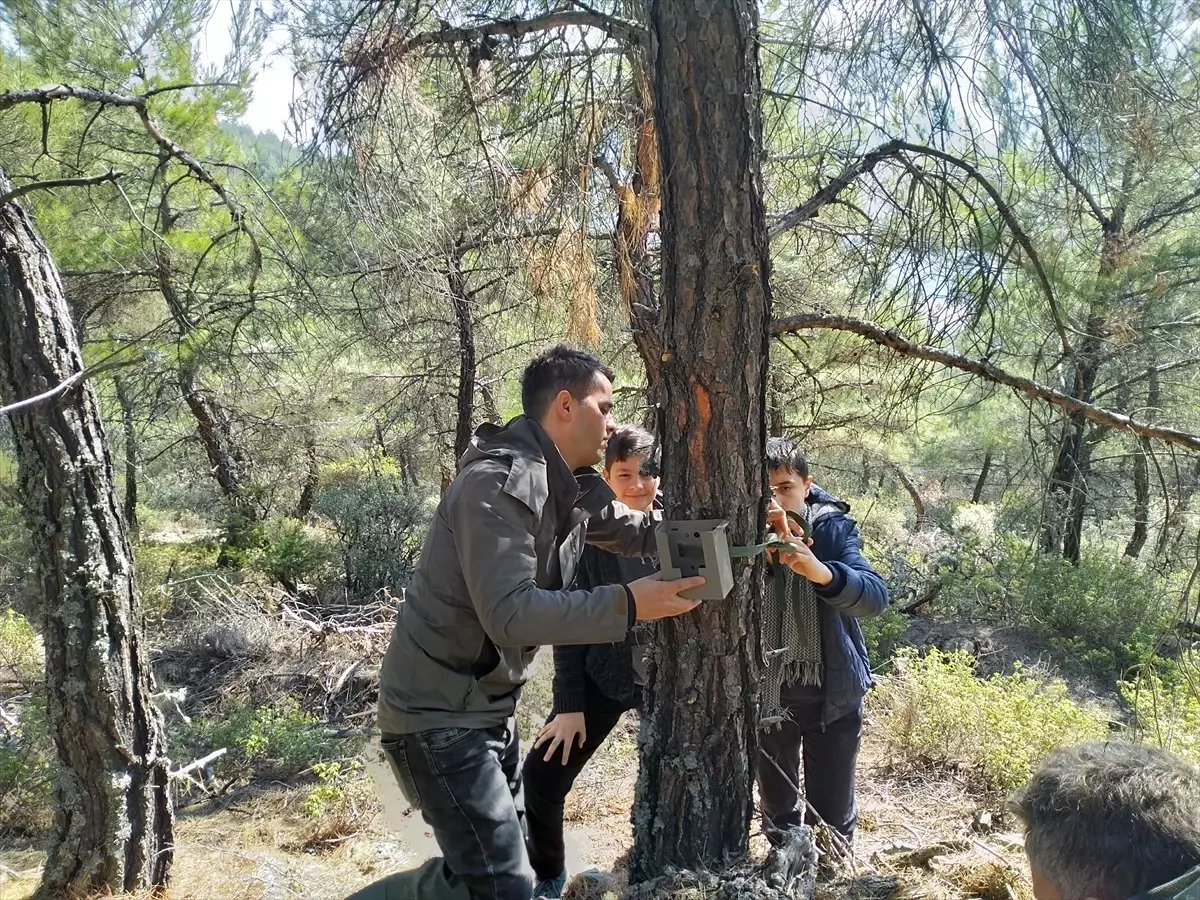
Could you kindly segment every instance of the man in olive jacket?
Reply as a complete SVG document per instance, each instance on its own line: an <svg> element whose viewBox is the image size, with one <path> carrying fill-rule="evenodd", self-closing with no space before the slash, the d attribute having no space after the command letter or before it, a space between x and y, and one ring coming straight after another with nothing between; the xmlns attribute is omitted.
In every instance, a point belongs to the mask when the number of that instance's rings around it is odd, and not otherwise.
<svg viewBox="0 0 1200 900"><path fill-rule="evenodd" d="M382 747L405 796L432 829L444 856L368 887L355 896L359 900L426 898L530 900L535 888L523 836L523 804L515 707L538 645L621 642L634 622L682 614L697 605L678 593L703 583L700 577L667 582L654 577L582 591L568 590L585 541L623 555L656 555L653 519L616 502L609 488L593 470L612 431L612 372L591 355L559 344L532 361L522 377L523 414L503 427L483 425L459 463L459 473L439 503L382 666L378 714Z"/></svg>

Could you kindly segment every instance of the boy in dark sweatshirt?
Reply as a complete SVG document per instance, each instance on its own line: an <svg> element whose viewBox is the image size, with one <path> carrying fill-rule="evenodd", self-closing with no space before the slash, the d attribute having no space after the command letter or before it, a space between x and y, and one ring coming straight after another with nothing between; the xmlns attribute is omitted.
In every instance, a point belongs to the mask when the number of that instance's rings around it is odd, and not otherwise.
<svg viewBox="0 0 1200 900"><path fill-rule="evenodd" d="M763 609L763 639L769 653L763 684L758 779L765 834L775 842L790 826L815 822L817 816L849 841L856 825L855 769L862 728L862 700L871 683L870 666L858 619L881 614L890 602L886 585L861 554L862 540L855 521L848 516L849 506L813 484L804 452L789 439L770 438L766 451L773 502L789 514L792 541L799 550L780 554L768 577ZM797 790L803 762L804 795L813 809L807 813Z"/></svg>
<svg viewBox="0 0 1200 900"><path fill-rule="evenodd" d="M535 898L561 898L566 879L563 831L564 802L576 777L626 711L641 707L645 673L645 646L650 636L647 628L638 624L624 642L554 647L553 710L524 762L523 772L529 857L536 877ZM637 511L648 511L656 506L659 481L654 436L640 427L628 425L618 428L607 441L603 475L618 500ZM658 562L652 558L622 557L588 544L584 551L576 574L575 589L625 583L658 571Z"/></svg>

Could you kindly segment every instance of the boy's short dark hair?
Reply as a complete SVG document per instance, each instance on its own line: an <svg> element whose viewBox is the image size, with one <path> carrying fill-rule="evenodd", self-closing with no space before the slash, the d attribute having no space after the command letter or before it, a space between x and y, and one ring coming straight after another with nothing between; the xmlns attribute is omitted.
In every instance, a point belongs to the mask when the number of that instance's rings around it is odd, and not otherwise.
<svg viewBox="0 0 1200 900"><path fill-rule="evenodd" d="M607 471L615 464L636 457L644 457L640 469L648 475L657 476L660 462L660 449L654 436L647 430L635 425L622 425L608 438L603 468Z"/></svg>
<svg viewBox="0 0 1200 900"><path fill-rule="evenodd" d="M582 399L587 395L592 387L598 373L613 381L614 372L593 355L565 344L558 344L546 350L529 363L521 378L523 413L530 418L540 421L547 411L554 398L563 390L568 390L575 399Z"/></svg>
<svg viewBox="0 0 1200 900"><path fill-rule="evenodd" d="M1009 808L1024 826L1028 858L1037 871L1066 898L1096 897L1100 900L1123 900L1177 878L1200 863L1200 769L1165 750L1138 744L1116 741L1087 743L1053 752L1009 801Z"/></svg>
<svg viewBox="0 0 1200 900"><path fill-rule="evenodd" d="M780 470L788 470L804 478L808 477L809 473L807 460L804 451L791 439L780 437L772 437L766 441L766 461L769 472L774 473Z"/></svg>

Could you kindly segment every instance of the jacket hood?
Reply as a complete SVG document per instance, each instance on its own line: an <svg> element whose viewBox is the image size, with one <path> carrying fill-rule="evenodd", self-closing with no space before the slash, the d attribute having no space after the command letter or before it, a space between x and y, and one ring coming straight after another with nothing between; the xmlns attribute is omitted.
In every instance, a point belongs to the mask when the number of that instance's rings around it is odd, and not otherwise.
<svg viewBox="0 0 1200 900"><path fill-rule="evenodd" d="M810 521L814 522L819 519L836 514L844 515L849 513L850 505L829 493L814 483L810 489L806 502Z"/></svg>

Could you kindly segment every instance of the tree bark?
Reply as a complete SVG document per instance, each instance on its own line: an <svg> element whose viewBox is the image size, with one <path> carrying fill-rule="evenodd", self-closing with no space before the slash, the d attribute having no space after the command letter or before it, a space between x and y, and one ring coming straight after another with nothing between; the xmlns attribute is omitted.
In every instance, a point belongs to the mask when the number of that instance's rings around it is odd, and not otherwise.
<svg viewBox="0 0 1200 900"><path fill-rule="evenodd" d="M973 489L971 502L977 504L981 502L984 490L993 460L993 450L990 448L985 451L985 455L982 463L981 470L977 478Z"/></svg>
<svg viewBox="0 0 1200 900"><path fill-rule="evenodd" d="M891 462L891 467L896 473L902 485L905 489L913 503L915 519L914 530L921 531L926 523L926 509L925 504L915 483L903 470L899 465Z"/></svg>
<svg viewBox="0 0 1200 900"><path fill-rule="evenodd" d="M61 398L11 415L25 514L36 538L34 566L40 589L41 621L46 657L47 712L60 767L54 794L55 813L49 852L38 897L55 898L138 890L166 883L173 856L173 819L161 718L150 700L150 672L128 538L121 517L112 464L93 390L85 382ZM0 208L0 394L12 400L40 392L82 371L83 363L57 270L27 215L13 202Z"/></svg>
<svg viewBox="0 0 1200 900"><path fill-rule="evenodd" d="M129 394L127 382L122 377L115 377L114 383L119 405L121 409L125 459L125 486L123 506L126 527L131 541L137 542L140 532L140 523L137 515L139 450L132 399Z"/></svg>
<svg viewBox="0 0 1200 900"><path fill-rule="evenodd" d="M762 137L755 0L653 0L650 7L654 48L655 111L663 177L662 418L666 510L669 518L728 518L731 543L754 541L765 518L766 481L764 465L769 310L768 247L760 168ZM661 624L643 719L631 870L634 881L650 879L664 867L713 868L745 853L748 843L758 724L757 686L761 662L757 612L762 563L736 566L734 588L725 600L704 602L694 613Z"/></svg>
<svg viewBox="0 0 1200 900"><path fill-rule="evenodd" d="M1150 504L1150 487L1149 460L1153 451L1148 439L1140 438L1134 457L1133 485L1135 494L1134 509L1134 527L1129 541L1123 554L1134 559L1138 558L1148 538L1149 532ZM1147 372L1148 385L1147 390L1147 416L1155 419L1161 403L1161 395L1157 371L1152 365Z"/></svg>
<svg viewBox="0 0 1200 900"><path fill-rule="evenodd" d="M1186 517L1192 498L1200 485L1200 455L1192 461L1191 469L1184 475L1179 475L1177 470L1177 488L1175 502L1164 522L1155 550L1156 556L1161 558L1173 555L1181 540L1185 527Z"/></svg>
<svg viewBox="0 0 1200 900"><path fill-rule="evenodd" d="M320 461L318 456L315 436L312 430L306 430L304 437L306 468L305 477L297 503L292 513L292 518L305 521L311 513L319 484L320 470Z"/></svg>
<svg viewBox="0 0 1200 900"><path fill-rule="evenodd" d="M449 259L446 275L450 296L453 304L457 329L459 357L459 370L457 392L457 417L454 446L455 461L460 459L467 450L474 431L475 408L474 395L476 382L477 360L473 312L471 307L473 298L466 285L466 278L462 270L462 254L457 250Z"/></svg>
<svg viewBox="0 0 1200 900"><path fill-rule="evenodd" d="M1079 563L1083 522L1086 509L1091 469L1091 444L1088 440L1089 422L1082 413L1072 412L1064 422L1054 465L1049 474L1047 486L1048 511L1043 533L1043 549L1048 552L1060 552L1064 558L1075 564ZM1074 357L1074 373L1070 397L1090 403L1099 367L1099 357L1103 347L1105 325L1103 317L1094 308L1086 324L1085 334Z"/></svg>

